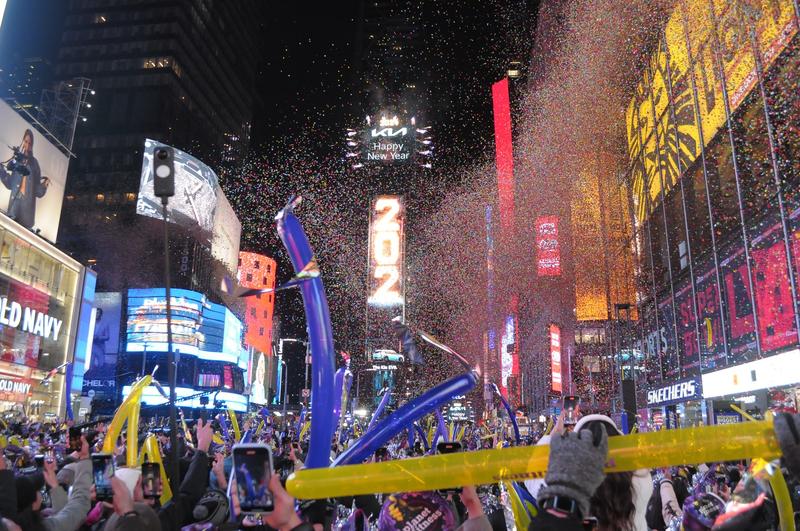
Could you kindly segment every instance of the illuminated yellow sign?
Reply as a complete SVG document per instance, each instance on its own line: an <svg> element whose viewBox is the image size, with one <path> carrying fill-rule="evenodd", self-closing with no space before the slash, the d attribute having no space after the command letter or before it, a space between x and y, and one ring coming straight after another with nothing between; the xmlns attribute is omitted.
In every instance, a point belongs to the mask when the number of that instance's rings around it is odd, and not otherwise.
<svg viewBox="0 0 800 531"><path fill-rule="evenodd" d="M753 39L756 43L765 69L775 60L797 31L792 0L682 0L677 5L635 91L626 113L629 155L632 162L632 186L637 220L641 223L661 200L662 190L669 191L686 168L701 155L701 143L706 146L725 123L725 108L717 58L724 74L731 112L738 108L757 83ZM698 92L696 102L692 84ZM671 100L675 116L668 107Z"/></svg>
<svg viewBox="0 0 800 531"><path fill-rule="evenodd" d="M402 199L398 196L382 196L375 199L371 212L370 235L370 295L368 300L369 304L383 306L403 305L404 301L403 284L404 226L404 215Z"/></svg>

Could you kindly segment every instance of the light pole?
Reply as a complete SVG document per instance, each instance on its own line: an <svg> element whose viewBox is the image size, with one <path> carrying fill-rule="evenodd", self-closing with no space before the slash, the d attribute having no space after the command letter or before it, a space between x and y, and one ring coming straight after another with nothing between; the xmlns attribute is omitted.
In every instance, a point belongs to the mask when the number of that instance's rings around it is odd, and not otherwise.
<svg viewBox="0 0 800 531"><path fill-rule="evenodd" d="M284 378L283 387L283 418L285 423L285 419L287 411L288 382L288 368L286 363L282 358L280 361L283 365Z"/></svg>
<svg viewBox="0 0 800 531"><path fill-rule="evenodd" d="M283 342L292 342L304 344L306 348L305 355L305 366L304 389L308 389L309 368L310 360L310 345L309 341L299 339L295 338L282 338L279 342L279 354L282 355L283 353ZM303 396L303 401L304 405L307 405L308 397Z"/></svg>

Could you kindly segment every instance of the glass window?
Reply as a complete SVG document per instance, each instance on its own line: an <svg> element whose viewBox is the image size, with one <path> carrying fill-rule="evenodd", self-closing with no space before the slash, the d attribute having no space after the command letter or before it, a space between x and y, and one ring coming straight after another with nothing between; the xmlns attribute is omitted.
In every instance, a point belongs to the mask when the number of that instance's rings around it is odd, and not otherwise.
<svg viewBox="0 0 800 531"><path fill-rule="evenodd" d="M718 240L732 231L740 221L734 169L731 146L727 135L721 134L711 143L706 151L706 160L708 183L715 225L714 229Z"/></svg>
<svg viewBox="0 0 800 531"><path fill-rule="evenodd" d="M733 132L734 140L737 150L737 161L742 192L745 217L748 221L761 217L766 206L777 191L774 186L768 135L763 104L760 94L756 90L748 99L742 108L733 117Z"/></svg>
<svg viewBox="0 0 800 531"><path fill-rule="evenodd" d="M800 87L798 82L800 69L800 37L796 37L766 75L765 86L770 113L770 120L773 127L775 141L777 145L776 153L779 163L781 182L788 204L787 208L791 210L800 206L800 141Z"/></svg>
<svg viewBox="0 0 800 531"><path fill-rule="evenodd" d="M666 204L666 209L668 236L669 250L670 255L669 262L671 264L673 277L675 277L686 267L688 267L688 259L681 260L681 250L685 255L689 252L686 243L686 233L685 229L683 208L681 198L680 187L674 187L667 197Z"/></svg>
<svg viewBox="0 0 800 531"><path fill-rule="evenodd" d="M704 255L711 251L711 233L709 216L706 193L705 177L703 171L702 160L700 157L685 175L684 189L688 220L690 241L693 257L697 261L701 260Z"/></svg>

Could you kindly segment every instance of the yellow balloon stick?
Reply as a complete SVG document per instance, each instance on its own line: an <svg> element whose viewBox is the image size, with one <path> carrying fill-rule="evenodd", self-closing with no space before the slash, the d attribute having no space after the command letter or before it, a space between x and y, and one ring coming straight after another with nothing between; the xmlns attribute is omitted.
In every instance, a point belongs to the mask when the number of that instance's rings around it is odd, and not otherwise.
<svg viewBox="0 0 800 531"><path fill-rule="evenodd" d="M745 411L739 407L735 404L730 404L731 409L740 414L748 421L754 422L756 419Z"/></svg>
<svg viewBox="0 0 800 531"><path fill-rule="evenodd" d="M172 497L171 487L168 480L158 444L157 437L150 433L144 440L142 450L137 462L140 466L145 457L151 462L159 463L160 467L160 473L162 488L162 493L160 500L162 505L167 503Z"/></svg>
<svg viewBox="0 0 800 531"><path fill-rule="evenodd" d="M134 403L138 409L141 397L141 390L150 385L153 377L149 375L146 375L132 385L130 393L118 408L107 430L102 449L104 453L113 453L115 449L117 439L119 436L125 423L129 420L130 411ZM137 411L136 434L134 437L138 446L138 410Z"/></svg>
<svg viewBox="0 0 800 531"><path fill-rule="evenodd" d="M547 468L549 445L543 445L447 454L370 464L351 465L332 468L303 469L290 476L287 482L287 489L293 496L303 499L314 499L375 493L411 492L495 483L505 480L521 480L544 477ZM770 421L757 421L744 424L706 426L676 430L665 430L609 438L609 453L605 472L618 472L686 464L735 460L756 457L774 459L780 455L780 450Z"/></svg>
<svg viewBox="0 0 800 531"><path fill-rule="evenodd" d="M228 406L228 414L232 425L234 430L235 439L235 443L238 443L241 439L241 433L239 427L238 420L234 411Z"/></svg>

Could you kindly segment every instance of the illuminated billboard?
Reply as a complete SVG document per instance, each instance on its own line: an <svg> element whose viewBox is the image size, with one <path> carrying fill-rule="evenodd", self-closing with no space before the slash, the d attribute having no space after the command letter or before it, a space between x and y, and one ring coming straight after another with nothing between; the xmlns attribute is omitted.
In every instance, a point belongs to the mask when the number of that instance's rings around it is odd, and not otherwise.
<svg viewBox="0 0 800 531"><path fill-rule="evenodd" d="M212 255L224 263L227 269L233 274L236 270L241 232L241 224L219 186L217 174L200 160L180 150L174 148L175 182L175 195L169 199L168 212L168 220L196 233L200 242L211 246ZM136 210L137 214L158 219L162 218L162 200L154 195L153 154L157 148L170 146L147 138L145 142L138 200Z"/></svg>
<svg viewBox="0 0 800 531"><path fill-rule="evenodd" d="M677 181L680 168L688 168L724 125L726 117L724 96L727 92L730 113L734 113L757 83L756 63L750 43L752 29L765 72L798 31L793 0L781 0L753 2L733 2L726 0L714 0L710 2L692 2L683 0L678 2L669 19L665 29L646 66L644 74L628 106L626 115L629 158L633 164L633 193L637 220L641 223L660 202L662 183L667 192ZM717 57L721 59L726 86L724 91L716 63ZM676 129L680 146L676 149L674 135ZM667 104L673 102L674 112L667 112Z"/></svg>
<svg viewBox="0 0 800 531"><path fill-rule="evenodd" d="M0 210L21 225L52 242L56 241L62 206L69 160L65 155L10 107L7 103L0 101L0 181Z"/></svg>
<svg viewBox="0 0 800 531"><path fill-rule="evenodd" d="M404 304L404 208L402 198L398 196L379 196L373 201L370 218L369 235L369 273L370 281L368 304L378 306L396 306Z"/></svg>
<svg viewBox="0 0 800 531"><path fill-rule="evenodd" d="M409 162L414 149L414 130L410 124L402 124L397 116L389 117L381 117L375 124L368 118L368 127L364 134L364 160L392 164Z"/></svg>
<svg viewBox="0 0 800 531"><path fill-rule="evenodd" d="M549 337L551 365L551 388L553 392L562 392L561 348L561 334L560 327L552 323L549 327Z"/></svg>
<svg viewBox="0 0 800 531"><path fill-rule="evenodd" d="M513 229L514 219L514 193L512 127L509 88L509 81L507 77L492 85L492 90L496 159L497 182L501 229L505 234Z"/></svg>
<svg viewBox="0 0 800 531"><path fill-rule="evenodd" d="M364 128L348 129L345 136L346 146L345 158L353 169L375 164L384 165L404 164L416 161L422 168L431 168L434 151L434 147L430 132L430 126L420 126L414 116L385 111L379 115L374 116L366 115Z"/></svg>
<svg viewBox="0 0 800 531"><path fill-rule="evenodd" d="M173 349L182 353L194 355L203 360L229 362L246 369L248 361L246 352L241 345L242 325L240 320L222 305L208 301L203 294L189 290L173 289L171 293L172 335ZM151 288L149 289L129 289L128 294L126 335L128 352L165 352L169 349L167 343L166 302L164 288Z"/></svg>
<svg viewBox="0 0 800 531"><path fill-rule="evenodd" d="M554 216L546 216L542 217L537 217L535 222L536 238L536 250L537 270L538 276L559 276L561 273L561 267L559 243L558 238L558 217Z"/></svg>
<svg viewBox="0 0 800 531"><path fill-rule="evenodd" d="M272 353L272 336L274 305L274 293L262 293L245 299L246 306L245 317L245 339L247 344L264 353ZM240 252L239 257L238 281L241 287L255 289L274 288L276 281L276 260L260 254L248 252Z"/></svg>

